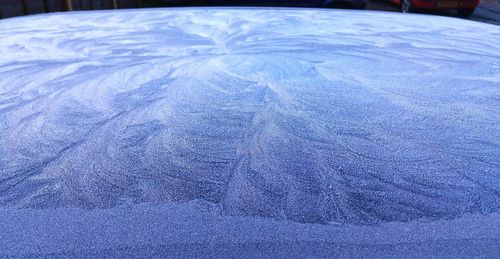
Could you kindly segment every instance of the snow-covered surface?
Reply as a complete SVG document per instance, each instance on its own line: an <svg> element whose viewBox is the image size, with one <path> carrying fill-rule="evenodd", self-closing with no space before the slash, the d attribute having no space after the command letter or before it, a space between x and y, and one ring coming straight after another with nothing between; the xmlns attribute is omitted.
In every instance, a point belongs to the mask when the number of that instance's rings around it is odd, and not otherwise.
<svg viewBox="0 0 500 259"><path fill-rule="evenodd" d="M165 9L41 15L0 21L0 255L116 256L121 255L228 255L255 254L332 256L393 255L493 256L500 253L500 31L500 27L450 18L417 15L309 9L221 9Z"/></svg>

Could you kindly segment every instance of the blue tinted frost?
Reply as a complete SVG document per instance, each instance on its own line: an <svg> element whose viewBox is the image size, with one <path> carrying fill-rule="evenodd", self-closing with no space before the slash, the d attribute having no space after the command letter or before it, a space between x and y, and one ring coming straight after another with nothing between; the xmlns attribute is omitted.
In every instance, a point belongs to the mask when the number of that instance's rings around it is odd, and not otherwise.
<svg viewBox="0 0 500 259"><path fill-rule="evenodd" d="M500 204L500 27L449 18L419 16L369 12L302 10L176 9L147 11L98 12L45 15L0 21L0 205L4 207L31 208L74 207L90 209L114 207L128 200L134 203L203 200L218 206L223 215L248 215L317 223L340 222L360 224L384 221L405 221L421 218L441 219L460 216L466 213L485 213L499 211Z"/></svg>

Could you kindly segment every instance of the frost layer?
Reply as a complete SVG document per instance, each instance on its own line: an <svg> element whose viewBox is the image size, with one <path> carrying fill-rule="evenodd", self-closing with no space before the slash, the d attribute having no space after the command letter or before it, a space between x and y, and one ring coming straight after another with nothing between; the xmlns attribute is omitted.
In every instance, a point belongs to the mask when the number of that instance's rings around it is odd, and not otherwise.
<svg viewBox="0 0 500 259"><path fill-rule="evenodd" d="M448 218L470 213L489 213L500 209L500 27L448 18L420 16L370 12L286 9L160 9L154 10L54 14L4 20L0 24L0 205L6 207L50 208L57 207L107 208L126 202L154 202L204 200L218 204L223 214L268 217L305 222L327 223L333 221L359 224L382 221L405 221L420 218Z"/></svg>

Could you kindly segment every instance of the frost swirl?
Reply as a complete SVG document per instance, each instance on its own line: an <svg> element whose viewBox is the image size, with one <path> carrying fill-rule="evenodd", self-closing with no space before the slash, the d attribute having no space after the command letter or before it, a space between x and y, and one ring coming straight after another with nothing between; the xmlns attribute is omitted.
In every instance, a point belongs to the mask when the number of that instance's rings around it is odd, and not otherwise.
<svg viewBox="0 0 500 259"><path fill-rule="evenodd" d="M125 201L142 202L186 201L200 199L218 204L225 215L248 215L315 223L342 222L360 224L383 221L404 221L422 218L436 219L456 217L466 213L489 213L500 209L500 27L441 17L426 17L426 24L417 16L373 12L285 9L161 9L144 11L90 12L33 16L0 21L0 206L43 208L70 206L92 209L113 207Z"/></svg>

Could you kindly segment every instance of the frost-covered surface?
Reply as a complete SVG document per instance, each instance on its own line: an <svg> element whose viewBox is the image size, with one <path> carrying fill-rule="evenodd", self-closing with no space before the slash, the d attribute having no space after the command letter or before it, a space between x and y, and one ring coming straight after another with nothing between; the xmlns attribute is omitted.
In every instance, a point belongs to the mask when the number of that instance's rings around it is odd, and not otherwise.
<svg viewBox="0 0 500 259"><path fill-rule="evenodd" d="M54 225L64 225L66 219L55 216L68 213L76 217L95 217L101 223L124 204L133 204L135 213L142 213L140 203L169 204L176 208L178 202L204 201L222 221L233 217L295 227L294 222L344 225L388 224L426 219L431 221L458 220L464 215L479 216L500 211L500 27L445 17L305 9L163 9L42 15L0 21L0 211L12 229L52 216ZM498 232L490 232L482 237L494 237L498 245ZM4 215L18 214L19 221Z"/></svg>
<svg viewBox="0 0 500 259"><path fill-rule="evenodd" d="M16 224L0 224L0 257L18 256L28 258L40 257L53 258L180 258L305 258L463 258L467 257L486 258L497 258L500 253L500 214L496 213L487 215L468 215L452 220L438 220L431 222L400 222L384 223L374 226L302 224L289 221L277 221L268 219L233 216L229 217L214 213L215 209L205 202L195 201L181 204L172 203L155 205L150 204L124 205L109 209L100 209L88 211L72 208L40 210L16 210L0 209L0 222L16 222Z"/></svg>

